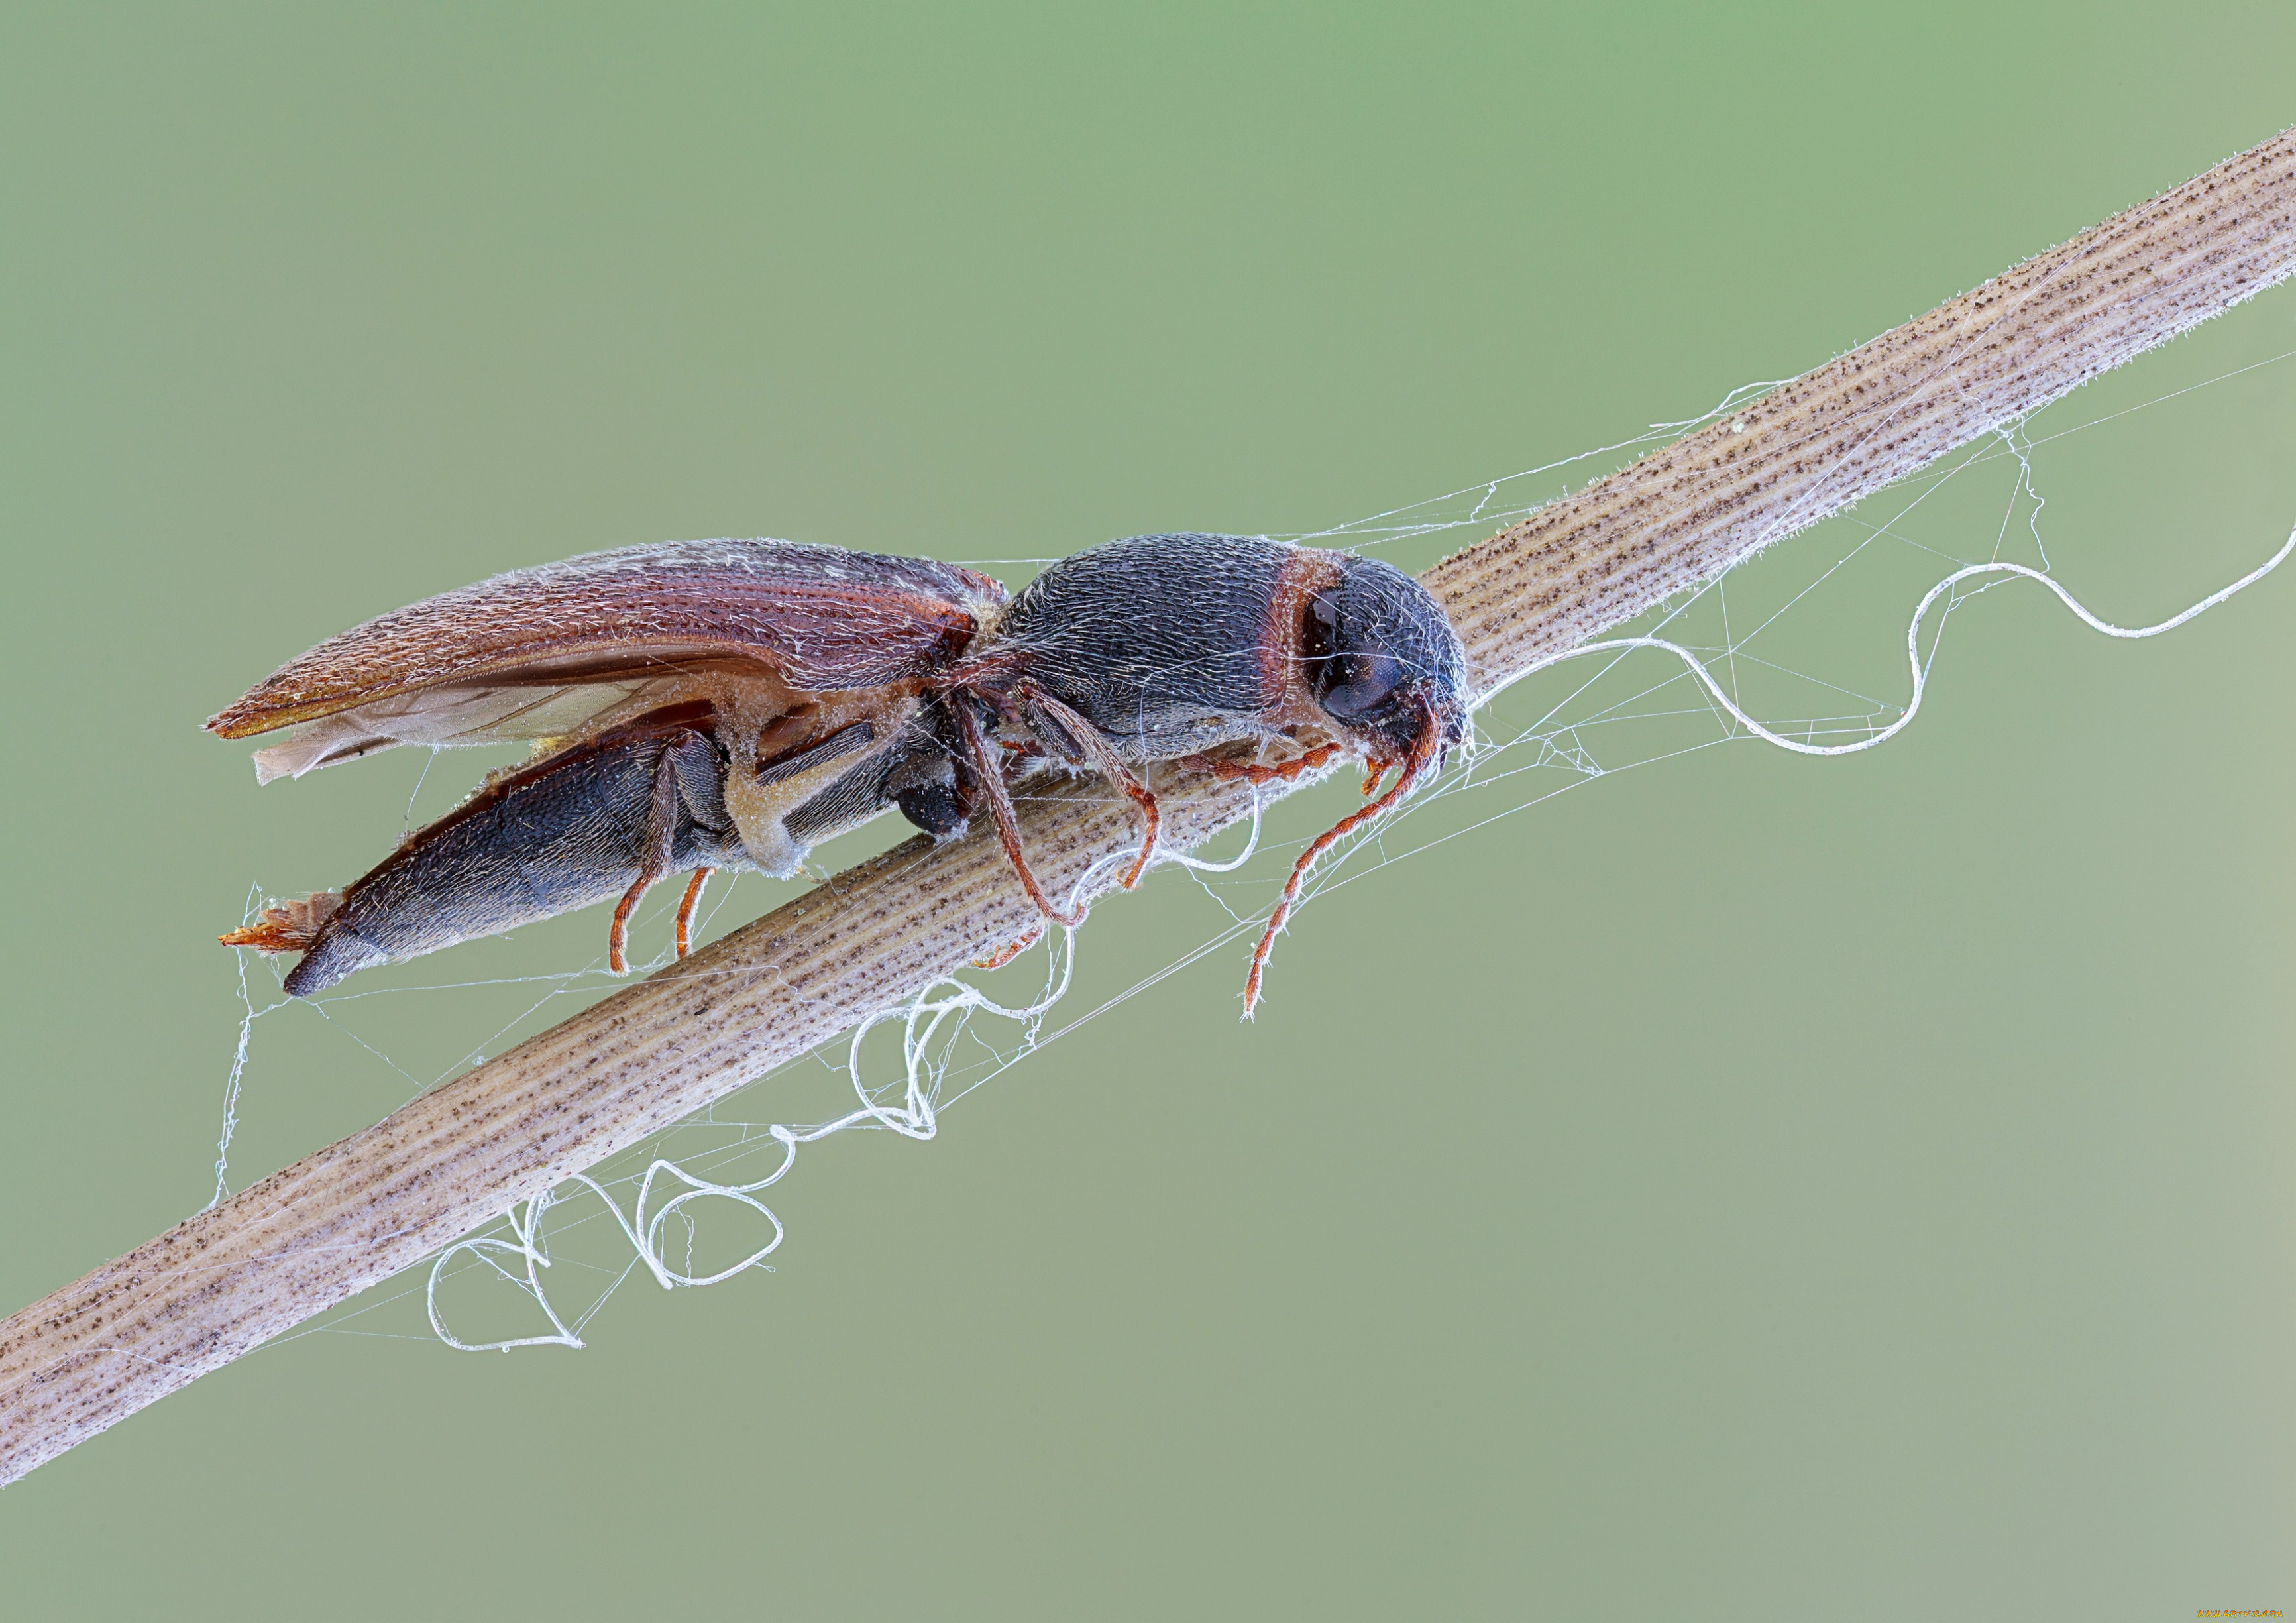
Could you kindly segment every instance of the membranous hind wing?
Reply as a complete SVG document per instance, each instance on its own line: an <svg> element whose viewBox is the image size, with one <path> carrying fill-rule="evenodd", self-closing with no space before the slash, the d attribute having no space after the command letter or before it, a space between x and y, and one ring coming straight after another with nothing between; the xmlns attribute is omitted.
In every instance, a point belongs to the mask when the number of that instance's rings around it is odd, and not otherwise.
<svg viewBox="0 0 2296 1623"><path fill-rule="evenodd" d="M246 737L433 691L544 690L648 679L710 668L773 672L788 688L805 693L854 692L925 677L954 660L1006 594L996 581L957 566L767 539L666 543L605 552L509 573L398 610L328 640L287 664L207 724L221 737Z"/></svg>

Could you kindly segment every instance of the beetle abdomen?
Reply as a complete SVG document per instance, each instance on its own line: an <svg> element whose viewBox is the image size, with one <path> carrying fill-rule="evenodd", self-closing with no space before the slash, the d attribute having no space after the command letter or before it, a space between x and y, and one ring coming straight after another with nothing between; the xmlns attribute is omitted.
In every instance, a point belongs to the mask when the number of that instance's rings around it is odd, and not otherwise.
<svg viewBox="0 0 2296 1623"><path fill-rule="evenodd" d="M656 777L666 758L677 783L667 871L750 865L723 805L724 759L710 739L696 731L681 731L584 749L483 791L458 811L418 832L394 855L347 889L283 985L290 995L308 996L365 967L429 953L465 939L490 935L620 895L639 877L657 838L654 818Z"/></svg>

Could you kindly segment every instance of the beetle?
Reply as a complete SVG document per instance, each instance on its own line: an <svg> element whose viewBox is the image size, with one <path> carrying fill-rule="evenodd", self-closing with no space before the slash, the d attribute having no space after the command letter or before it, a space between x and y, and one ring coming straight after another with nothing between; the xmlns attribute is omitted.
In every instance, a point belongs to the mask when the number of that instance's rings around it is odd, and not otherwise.
<svg viewBox="0 0 2296 1623"><path fill-rule="evenodd" d="M1443 611L1415 580L1380 561L1258 537L1181 532L1117 540L1055 561L1014 595L991 578L944 562L773 540L713 540L626 547L504 574L366 621L291 660L206 725L223 738L285 733L255 755L258 781L297 776L404 742L439 747L528 741L533 751L345 888L271 906L223 943L302 955L283 990L308 996L356 972L614 898L608 963L625 972L627 919L647 889L671 873L691 873L675 924L680 957L704 883L719 868L795 877L810 846L891 808L939 840L963 835L984 803L1025 892L1046 921L1079 922L1038 884L1021 841L1010 783L1053 767L1099 774L1132 799L1142 816L1143 842L1121 883L1136 884L1156 847L1158 803L1135 769L1163 760L1261 783L1294 777L1343 754L1367 761L1366 804L1302 853L1253 956L1245 1006L1257 1003L1265 959L1310 865L1332 842L1391 808L1435 773L1465 733L1468 693L1464 652ZM1239 742L1259 745L1256 761L1206 755Z"/></svg>

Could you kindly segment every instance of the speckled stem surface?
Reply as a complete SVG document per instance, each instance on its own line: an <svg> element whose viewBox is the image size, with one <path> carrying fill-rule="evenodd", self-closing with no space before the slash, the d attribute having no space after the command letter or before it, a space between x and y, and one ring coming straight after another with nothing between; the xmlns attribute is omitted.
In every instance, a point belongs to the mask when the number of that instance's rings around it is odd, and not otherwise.
<svg viewBox="0 0 2296 1623"><path fill-rule="evenodd" d="M940 847L912 840L413 1102L384 1120L259 1182L0 1323L0 1483L12 1480L186 1382L419 1260L569 1175L641 1141L1021 934L1035 916L990 836ZM2296 272L2296 135L2286 133L1776 389L1739 413L1442 561L1424 578L1454 618L1486 691L1631 618ZM1025 837L1040 874L1062 889L1137 838L1129 802L1079 783L1036 794L1022 810ZM1168 843L1184 849L1250 813L1250 789L1166 769L1157 774Z"/></svg>

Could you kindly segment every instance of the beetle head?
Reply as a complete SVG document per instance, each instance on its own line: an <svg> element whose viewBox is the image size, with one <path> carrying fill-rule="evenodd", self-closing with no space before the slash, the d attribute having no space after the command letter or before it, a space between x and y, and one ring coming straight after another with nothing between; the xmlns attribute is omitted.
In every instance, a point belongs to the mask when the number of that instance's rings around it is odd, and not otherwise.
<svg viewBox="0 0 2296 1623"><path fill-rule="evenodd" d="M1379 561L1342 555L1341 579L1312 597L1302 618L1302 653L1315 701L1342 735L1373 757L1399 762L1412 752L1431 719L1439 731L1438 749L1445 754L1464 737L1469 707L1465 657L1456 633L1433 597L1414 578Z"/></svg>

